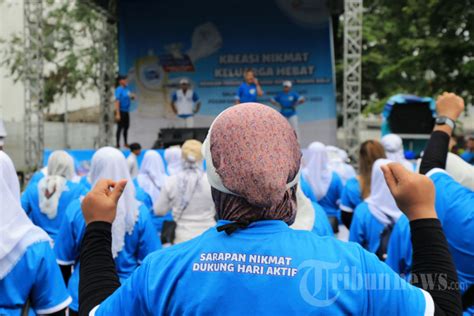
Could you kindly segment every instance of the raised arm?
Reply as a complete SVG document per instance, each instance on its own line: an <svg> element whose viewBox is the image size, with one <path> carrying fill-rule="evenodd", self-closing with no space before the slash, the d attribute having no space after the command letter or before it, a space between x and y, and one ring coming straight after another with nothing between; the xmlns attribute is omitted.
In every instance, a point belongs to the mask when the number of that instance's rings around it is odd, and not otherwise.
<svg viewBox="0 0 474 316"><path fill-rule="evenodd" d="M261 86L257 78L254 78L254 82L256 86L257 91L257 95L260 97L263 96L264 93L262 88L261 87Z"/></svg>
<svg viewBox="0 0 474 316"><path fill-rule="evenodd" d="M398 205L399 209L403 211L410 221L411 235L413 250L412 284L424 290L429 293L434 303L435 314L449 314L458 315L462 314L461 296L459 291L457 275L447 242L435 209L435 191L434 184L428 177L410 172L397 162L382 167L387 184Z"/></svg>
<svg viewBox="0 0 474 316"><path fill-rule="evenodd" d="M80 282L79 287L79 315L88 315L93 308L98 305L120 287L120 282L116 270L115 263L112 256L111 247L112 242L111 229L112 224L115 218L117 205L119 199L128 181L123 180L116 182L109 180L100 180L90 193L85 197L82 203L83 214L87 225L81 248Z"/></svg>
<svg viewBox="0 0 474 316"><path fill-rule="evenodd" d="M420 168L420 173L425 174L434 168L440 168L445 169L447 156L449 149L449 141L453 130L449 123L440 125L436 124L434 128L429 141L425 149ZM464 109L464 100L455 94L446 92L439 96L436 103L437 114L439 118L446 118L452 122L456 121Z"/></svg>

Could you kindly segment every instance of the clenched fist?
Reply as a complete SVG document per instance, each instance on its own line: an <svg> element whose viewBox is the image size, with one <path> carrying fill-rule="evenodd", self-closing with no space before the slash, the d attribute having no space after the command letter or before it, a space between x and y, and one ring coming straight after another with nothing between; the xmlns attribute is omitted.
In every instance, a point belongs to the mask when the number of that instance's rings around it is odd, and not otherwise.
<svg viewBox="0 0 474 316"><path fill-rule="evenodd" d="M400 210L408 217L410 221L418 219L429 218L438 218L435 209L435 190L434 185L428 177L409 171L399 163L391 163L381 167L387 184Z"/></svg>
<svg viewBox="0 0 474 316"><path fill-rule="evenodd" d="M127 180L121 180L117 182L110 180L100 180L96 185L86 196L82 202L82 211L86 224L97 221L102 221L110 223L114 221L116 214L116 210L119 199L127 184Z"/></svg>
<svg viewBox="0 0 474 316"><path fill-rule="evenodd" d="M456 121L461 114L464 110L464 100L460 97L453 93L444 92L442 95L438 96L436 103L436 107L438 116L445 116L455 121Z"/></svg>

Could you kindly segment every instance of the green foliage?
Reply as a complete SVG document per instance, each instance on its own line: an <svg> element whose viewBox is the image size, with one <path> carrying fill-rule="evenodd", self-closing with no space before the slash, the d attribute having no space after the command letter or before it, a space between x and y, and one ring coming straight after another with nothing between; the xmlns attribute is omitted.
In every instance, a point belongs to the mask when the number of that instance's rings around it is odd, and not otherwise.
<svg viewBox="0 0 474 316"><path fill-rule="evenodd" d="M384 101L390 96L399 93L408 93L423 96L435 96L444 90L455 92L463 96L468 104L473 102L474 84L474 4L472 0L457 0L453 1L439 0L401 0L397 1L387 0L364 0L363 44L362 93L364 102L367 106L364 112L379 113L383 108Z"/></svg>
<svg viewBox="0 0 474 316"><path fill-rule="evenodd" d="M72 97L81 95L89 90L97 89L98 69L100 58L100 17L95 11L77 1L70 1L64 0L60 2L52 0L44 0L44 11L42 33L43 40L42 45L42 53L44 57L44 63L45 95L44 104L46 108L65 92ZM0 63L8 68L11 76L16 81L22 81L29 71L25 53L26 47L22 33L17 33L6 39L0 39L1 56Z"/></svg>

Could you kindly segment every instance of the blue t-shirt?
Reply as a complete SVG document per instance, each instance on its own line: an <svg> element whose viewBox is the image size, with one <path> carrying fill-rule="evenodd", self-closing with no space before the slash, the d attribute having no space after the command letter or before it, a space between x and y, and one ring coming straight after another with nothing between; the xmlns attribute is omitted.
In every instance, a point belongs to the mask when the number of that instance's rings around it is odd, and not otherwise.
<svg viewBox="0 0 474 316"><path fill-rule="evenodd" d="M45 175L42 170L39 170L35 172L30 179L25 190L29 187L39 182Z"/></svg>
<svg viewBox="0 0 474 316"><path fill-rule="evenodd" d="M388 245L386 263L396 272L408 280L411 274L412 264L412 248L410 227L408 218L403 214L396 223L392 231Z"/></svg>
<svg viewBox="0 0 474 316"><path fill-rule="evenodd" d="M386 265L354 243L345 243L331 237L320 237L311 232L290 229L285 222L274 220L265 220L252 223L248 228L235 231L231 236L211 228L195 239L152 253L124 284L98 307L96 315L138 314L149 315L204 315L215 314L219 308L225 308L224 313L231 315L301 315L305 314L342 315L354 314L361 315L422 315L427 305L423 291L401 279ZM368 273L384 275L383 281L393 285L394 290L376 290L378 284L369 284L370 278L360 277L358 286L350 277L349 269L364 276ZM230 222L221 220L217 226Z"/></svg>
<svg viewBox="0 0 474 316"><path fill-rule="evenodd" d="M115 97L116 101L119 101L120 111L123 112L129 112L130 110L131 101L130 94L131 93L128 87L118 86L115 90Z"/></svg>
<svg viewBox="0 0 474 316"><path fill-rule="evenodd" d="M302 175L300 181L301 188L303 192L311 201L316 202L323 208L328 216L336 217L340 220L340 214L339 205L342 188L343 188L341 180L337 173L333 172L331 182L329 186L328 190L325 196L318 200L314 194L308 182L307 182Z"/></svg>
<svg viewBox="0 0 474 316"><path fill-rule="evenodd" d="M324 210L319 204L315 202L311 202L313 206L315 213L315 220L312 232L318 235L319 236L334 236L334 233L326 214Z"/></svg>
<svg viewBox="0 0 474 316"><path fill-rule="evenodd" d="M384 224L380 223L371 213L366 202L363 202L356 207L350 227L349 240L358 243L367 250L373 253L375 253L379 247L381 234L385 228Z"/></svg>
<svg viewBox="0 0 474 316"><path fill-rule="evenodd" d="M50 237L55 240L67 208L70 203L86 193L86 189L82 185L68 181L66 183L66 187L60 196L58 204L57 214L55 218L49 219L47 215L41 212L39 204L39 197L38 182L34 185L29 186L26 191L24 191L21 197L21 201L22 207L35 225L40 227L47 232Z"/></svg>
<svg viewBox="0 0 474 316"><path fill-rule="evenodd" d="M474 152L466 151L462 154L461 153L461 158L467 162L473 165L474 165Z"/></svg>
<svg viewBox="0 0 474 316"><path fill-rule="evenodd" d="M446 173L441 169L434 169L427 174L435 184L436 194L436 202L435 206L438 217L442 225L458 274L459 281L463 286L462 291L474 283L474 244L472 241L472 232L474 232L474 192L455 181ZM472 311L474 315L474 307Z"/></svg>
<svg viewBox="0 0 474 316"><path fill-rule="evenodd" d="M436 200L435 205L436 211L443 228L453 260L455 264L461 286L461 292L464 292L469 286L474 284L474 245L471 232L474 232L474 192L455 181L443 169L434 169L427 174L434 183L436 192L435 193ZM403 258L411 258L412 249L410 240L411 238L409 227L405 227L405 229L400 229L399 234L403 235L398 238L406 243L398 251L398 256L390 260L394 261L396 266L396 261L407 260ZM474 315L474 308L470 308L469 312ZM410 226L407 222L405 226ZM407 265L407 269L412 268Z"/></svg>
<svg viewBox="0 0 474 316"><path fill-rule="evenodd" d="M76 199L68 208L57 240L54 249L57 258L57 262L61 265L70 265L74 264L74 271L68 283L68 289L72 297L71 309L78 311L78 300L79 272L80 268L78 258L79 258L81 242L86 229L86 224L82 214L80 201ZM141 205L139 211L138 219L131 234L125 233L125 244L122 250L118 254L115 261L117 272L121 280L128 278L131 274L141 263L148 254L156 250L161 248L156 232L151 222L149 212L145 206Z"/></svg>
<svg viewBox="0 0 474 316"><path fill-rule="evenodd" d="M236 98L240 103L252 102L256 102L257 100L257 86L253 83L249 84L245 82L243 82L238 89L237 93Z"/></svg>
<svg viewBox="0 0 474 316"><path fill-rule="evenodd" d="M357 206L363 201L362 197L360 184L357 178L350 178L346 183L342 191L340 203L340 209L346 212L352 213Z"/></svg>
<svg viewBox="0 0 474 316"><path fill-rule="evenodd" d="M291 92L285 93L287 92L280 92L271 100L278 102L282 107L280 111L281 114L286 117L290 117L294 115L296 115L296 111L295 107L301 98L298 94L298 93L290 91Z"/></svg>
<svg viewBox="0 0 474 316"><path fill-rule="evenodd" d="M11 271L0 281L0 315L19 315L27 300L30 299L31 305L29 315L54 313L67 307L71 300L63 280L61 272L55 260L55 255L48 242L43 241L30 245L19 261L15 265Z"/></svg>

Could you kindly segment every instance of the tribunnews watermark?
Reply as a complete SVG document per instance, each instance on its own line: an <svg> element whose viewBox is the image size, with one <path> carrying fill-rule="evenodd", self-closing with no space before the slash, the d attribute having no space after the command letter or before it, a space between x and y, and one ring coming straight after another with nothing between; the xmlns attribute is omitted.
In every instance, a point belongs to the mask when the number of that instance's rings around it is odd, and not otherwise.
<svg viewBox="0 0 474 316"><path fill-rule="evenodd" d="M374 273L361 271L359 267L353 266L342 266L340 262L330 262L315 260L306 260L297 268L301 276L299 291L305 301L313 306L320 307L328 306L336 302L341 292L347 291L351 292L360 291L398 291L405 290L412 286L409 281L426 290L465 290L468 286L467 284L458 282L450 282L446 274L441 273L427 274L421 274L406 276L396 277L393 272Z"/></svg>

